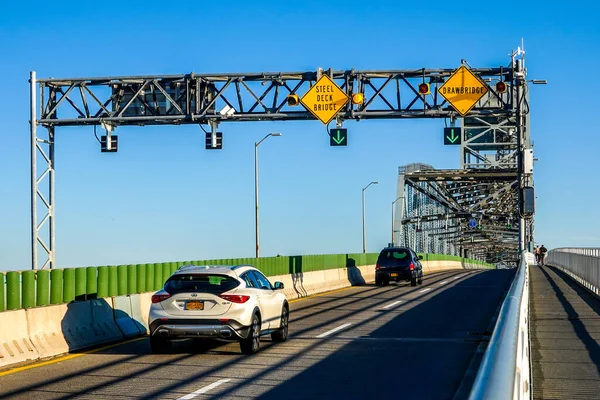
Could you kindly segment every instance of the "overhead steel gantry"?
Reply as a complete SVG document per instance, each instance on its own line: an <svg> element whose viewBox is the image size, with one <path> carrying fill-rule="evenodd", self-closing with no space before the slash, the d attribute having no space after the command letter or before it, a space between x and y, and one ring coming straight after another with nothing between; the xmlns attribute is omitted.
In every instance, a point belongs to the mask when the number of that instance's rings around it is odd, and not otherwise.
<svg viewBox="0 0 600 400"><path fill-rule="evenodd" d="M356 94L363 94L364 102L357 104L350 102L337 114L336 121L339 126L346 120L412 118L448 118L453 124L459 115L437 91L455 69L429 69L359 71L355 70L259 73L158 75L148 76L123 76L84 78L37 79L35 72L30 73L31 114L32 268L53 268L55 264L54 169L56 127L67 126L101 125L106 131L110 141L111 130L119 126L207 124L215 135L219 123L228 122L303 120L316 119L311 113L301 108L288 105L288 97L294 95L303 96L323 73L329 75L351 99ZM519 75L513 66L507 67L471 69L489 89L487 93L469 113L469 118L484 122L514 118L517 107L515 90ZM494 82L505 81L509 88L504 94L494 91ZM421 83L428 83L432 90L426 94L418 92ZM40 125L46 128L45 133L36 129ZM39 251L46 255L41 260L38 256Z"/></svg>

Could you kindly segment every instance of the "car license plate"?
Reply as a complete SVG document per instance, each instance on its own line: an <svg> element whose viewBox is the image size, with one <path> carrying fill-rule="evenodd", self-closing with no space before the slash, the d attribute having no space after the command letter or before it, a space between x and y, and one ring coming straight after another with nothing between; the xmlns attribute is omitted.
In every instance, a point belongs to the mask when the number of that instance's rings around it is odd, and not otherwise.
<svg viewBox="0 0 600 400"><path fill-rule="evenodd" d="M391 273L390 276L392 277L396 277L399 275L396 273Z"/></svg>
<svg viewBox="0 0 600 400"><path fill-rule="evenodd" d="M188 310L203 310L204 308L204 302L202 301L188 301L187 303L186 301L185 309Z"/></svg>

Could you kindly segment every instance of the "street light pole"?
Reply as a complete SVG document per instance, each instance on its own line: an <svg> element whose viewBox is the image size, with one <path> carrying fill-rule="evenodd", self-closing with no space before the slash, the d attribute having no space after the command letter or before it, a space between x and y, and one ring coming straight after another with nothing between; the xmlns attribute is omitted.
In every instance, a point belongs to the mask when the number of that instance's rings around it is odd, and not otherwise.
<svg viewBox="0 0 600 400"><path fill-rule="evenodd" d="M367 188L373 184L378 184L378 182L376 181L371 181L367 186L362 189L362 227L363 249L363 254L367 253L366 252L366 236L365 217L365 192Z"/></svg>
<svg viewBox="0 0 600 400"><path fill-rule="evenodd" d="M281 136L281 133L269 133L258 142L255 142L254 162L255 170L255 257L259 258L260 254L260 250L259 227L259 214L258 191L258 181L259 183L258 174L258 146L266 139L271 136Z"/></svg>
<svg viewBox="0 0 600 400"><path fill-rule="evenodd" d="M394 244L394 231L395 233L394 226L394 217L395 215L394 210L394 206L397 201L404 198L401 196L392 202L392 231L391 242L393 246Z"/></svg>

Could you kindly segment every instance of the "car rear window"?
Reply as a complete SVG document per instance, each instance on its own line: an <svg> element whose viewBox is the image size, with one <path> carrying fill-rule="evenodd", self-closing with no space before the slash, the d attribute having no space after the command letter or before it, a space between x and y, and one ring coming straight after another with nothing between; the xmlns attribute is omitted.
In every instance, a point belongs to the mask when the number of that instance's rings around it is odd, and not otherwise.
<svg viewBox="0 0 600 400"><path fill-rule="evenodd" d="M164 290L171 294L175 294L185 292L201 292L219 294L232 290L240 284L237 280L225 275L205 274L178 274L169 278L165 285Z"/></svg>
<svg viewBox="0 0 600 400"><path fill-rule="evenodd" d="M378 264L385 266L409 266L411 259L410 252L407 250L385 250L380 253L378 260Z"/></svg>

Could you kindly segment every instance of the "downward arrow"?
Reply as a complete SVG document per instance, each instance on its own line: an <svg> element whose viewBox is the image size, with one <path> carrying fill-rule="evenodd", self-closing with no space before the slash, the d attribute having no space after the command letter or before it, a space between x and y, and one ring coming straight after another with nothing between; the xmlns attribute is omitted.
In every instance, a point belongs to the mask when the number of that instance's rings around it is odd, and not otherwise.
<svg viewBox="0 0 600 400"><path fill-rule="evenodd" d="M446 137L450 142L451 143L455 143L459 138L459 136L456 136L453 128L451 131L451 136L446 136Z"/></svg>
<svg viewBox="0 0 600 400"><path fill-rule="evenodd" d="M340 137L340 132L338 129L337 134L337 136L332 138L338 145L342 143L344 141L345 137Z"/></svg>

